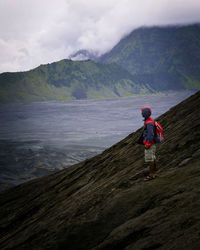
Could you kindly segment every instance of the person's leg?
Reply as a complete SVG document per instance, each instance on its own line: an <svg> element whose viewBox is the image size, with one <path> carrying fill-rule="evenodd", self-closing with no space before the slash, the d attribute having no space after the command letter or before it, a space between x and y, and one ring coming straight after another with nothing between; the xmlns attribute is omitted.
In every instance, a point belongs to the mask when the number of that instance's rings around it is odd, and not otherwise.
<svg viewBox="0 0 200 250"><path fill-rule="evenodd" d="M149 175L154 178L157 176L156 171L156 160L155 160L151 162L150 162L149 166L150 174Z"/></svg>
<svg viewBox="0 0 200 250"><path fill-rule="evenodd" d="M148 163L149 167L149 176L146 177L145 180L149 180L156 177L157 176L156 173L156 158L155 154L156 152L156 148L155 144L153 145L148 149L145 149L145 163Z"/></svg>

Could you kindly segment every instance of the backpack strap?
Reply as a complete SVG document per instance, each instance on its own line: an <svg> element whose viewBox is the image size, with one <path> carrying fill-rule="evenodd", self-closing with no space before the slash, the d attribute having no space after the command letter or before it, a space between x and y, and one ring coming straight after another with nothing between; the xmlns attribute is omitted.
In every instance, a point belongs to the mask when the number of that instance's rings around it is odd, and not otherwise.
<svg viewBox="0 0 200 250"><path fill-rule="evenodd" d="M151 123L154 127L155 126L155 122L153 118L150 117L146 120L145 120L144 124L146 127L147 123Z"/></svg>

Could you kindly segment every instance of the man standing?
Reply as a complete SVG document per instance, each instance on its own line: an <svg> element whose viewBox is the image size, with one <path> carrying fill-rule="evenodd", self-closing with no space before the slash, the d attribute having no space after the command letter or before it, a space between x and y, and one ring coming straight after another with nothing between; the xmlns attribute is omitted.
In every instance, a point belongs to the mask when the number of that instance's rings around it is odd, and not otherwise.
<svg viewBox="0 0 200 250"><path fill-rule="evenodd" d="M145 181L151 180L156 178L155 177L157 176L156 171L156 157L155 155L156 151L156 147L154 139L155 131L155 122L153 118L151 116L152 113L151 108L147 107L144 107L141 109L142 115L144 118L144 128L142 136L143 140L144 148L145 146L144 153L145 163L149 164L149 174L145 179Z"/></svg>

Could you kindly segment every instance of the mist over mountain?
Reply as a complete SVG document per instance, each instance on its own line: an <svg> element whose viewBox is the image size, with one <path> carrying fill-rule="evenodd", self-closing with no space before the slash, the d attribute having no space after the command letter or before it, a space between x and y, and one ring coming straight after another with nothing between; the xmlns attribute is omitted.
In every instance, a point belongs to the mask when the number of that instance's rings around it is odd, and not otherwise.
<svg viewBox="0 0 200 250"><path fill-rule="evenodd" d="M51 64L42 65L32 70L26 72L6 73L0 74L0 103L42 101L55 100L64 101L78 99L111 98L132 96L140 94L150 94L158 91L187 89L196 90L200 89L200 24L193 24L195 25L160 27L145 27L135 30L124 38L109 52L99 57L96 52L85 50L79 50L70 57L74 61L65 59Z"/></svg>
<svg viewBox="0 0 200 250"><path fill-rule="evenodd" d="M98 57L98 52L85 50L80 50L74 53L69 56L69 59L77 61L86 60L90 60L97 61L99 56Z"/></svg>
<svg viewBox="0 0 200 250"><path fill-rule="evenodd" d="M124 38L110 51L100 57L100 61L106 63L116 63L129 71L134 77L135 81L141 84L146 83L150 84L153 88L162 90L186 88L191 89L200 89L200 24L193 24L195 25L179 26L153 27L145 27L135 30Z"/></svg>

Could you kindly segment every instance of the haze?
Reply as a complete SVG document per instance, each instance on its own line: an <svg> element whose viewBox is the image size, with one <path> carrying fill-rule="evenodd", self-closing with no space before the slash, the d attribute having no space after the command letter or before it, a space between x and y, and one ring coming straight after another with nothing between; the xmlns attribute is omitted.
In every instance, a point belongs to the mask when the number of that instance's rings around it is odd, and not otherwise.
<svg viewBox="0 0 200 250"><path fill-rule="evenodd" d="M200 23L200 0L138 0L100 0L102 1L89 0L0 0L0 72L12 71L10 72L28 70L37 66L67 58L74 52L80 49L85 49L97 52L99 55L111 49L122 37L130 32L134 29L143 26L181 24Z"/></svg>

